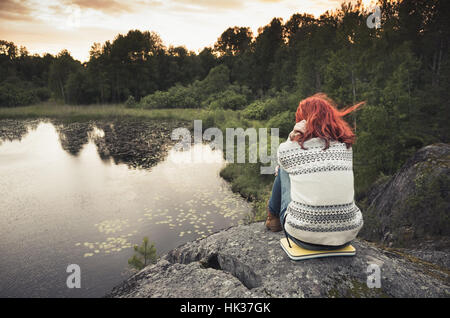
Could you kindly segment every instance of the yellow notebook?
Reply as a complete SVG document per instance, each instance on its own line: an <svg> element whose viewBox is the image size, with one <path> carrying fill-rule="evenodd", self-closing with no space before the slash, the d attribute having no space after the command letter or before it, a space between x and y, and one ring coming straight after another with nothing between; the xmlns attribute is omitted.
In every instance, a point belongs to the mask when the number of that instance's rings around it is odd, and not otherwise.
<svg viewBox="0 0 450 318"><path fill-rule="evenodd" d="M281 246L288 256L293 260L302 260L316 258L324 257L343 256L352 256L356 255L356 250L351 244L341 249L336 250L320 251L308 250L301 247L297 245L291 240L289 240L291 247L289 247L288 243L286 238L282 238L280 241Z"/></svg>

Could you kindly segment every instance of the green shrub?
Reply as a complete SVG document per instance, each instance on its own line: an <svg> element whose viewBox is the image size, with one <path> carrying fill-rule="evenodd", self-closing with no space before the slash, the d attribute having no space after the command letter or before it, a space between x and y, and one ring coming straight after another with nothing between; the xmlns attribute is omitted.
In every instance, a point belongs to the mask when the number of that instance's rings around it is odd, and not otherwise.
<svg viewBox="0 0 450 318"><path fill-rule="evenodd" d="M179 84L175 85L165 92L159 91L141 98L140 107L151 109L164 108L197 108L201 107L215 109L230 109L235 110L242 109L247 103L248 97L251 93L247 87L242 87L238 85L230 85L229 78L229 71L225 64L212 69L208 75L204 80L195 82L187 86L183 86Z"/></svg>
<svg viewBox="0 0 450 318"><path fill-rule="evenodd" d="M154 93L146 96L142 98L140 102L140 106L151 109L162 108L170 108L166 105L168 105L168 101L166 100L168 97L168 92L157 91Z"/></svg>
<svg viewBox="0 0 450 318"><path fill-rule="evenodd" d="M152 94L148 95L141 99L140 106L146 108L150 109L165 108L195 108L200 107L200 99L197 95L198 90L196 86L192 85L185 87L179 84L172 87L166 92L158 91Z"/></svg>
<svg viewBox="0 0 450 318"><path fill-rule="evenodd" d="M279 134L281 138L287 138L287 137L292 130L295 124L295 113L291 111L285 111L273 117L268 121L267 126L271 128L279 128Z"/></svg>
<svg viewBox="0 0 450 318"><path fill-rule="evenodd" d="M299 101L298 94L293 93L289 93L285 91L281 91L273 94L273 96L260 100L256 100L245 108L242 113L243 117L248 119L261 120L271 119L271 118L280 114L287 111L295 112L298 106Z"/></svg>
<svg viewBox="0 0 450 318"><path fill-rule="evenodd" d="M233 163L228 163L220 172L220 176L231 183L232 191L240 193L246 199L254 203L254 213L253 220L256 221L264 220L267 213L267 202L270 197L274 176L272 175L260 175L260 164L244 163L245 164Z"/></svg>
<svg viewBox="0 0 450 318"><path fill-rule="evenodd" d="M267 119L267 115L264 102L260 100L256 100L245 108L242 112L242 116L247 119L259 120L263 120Z"/></svg>
<svg viewBox="0 0 450 318"><path fill-rule="evenodd" d="M214 109L228 109L237 110L241 109L246 105L247 101L246 97L244 95L237 93L233 90L227 90L225 91L220 93L215 96L215 100L213 101L209 104L209 108Z"/></svg>
<svg viewBox="0 0 450 318"><path fill-rule="evenodd" d="M49 92L45 89L36 88L28 87L22 87L14 84L8 83L2 83L0 86L0 107L7 107L24 106L37 103L44 100L48 99Z"/></svg>

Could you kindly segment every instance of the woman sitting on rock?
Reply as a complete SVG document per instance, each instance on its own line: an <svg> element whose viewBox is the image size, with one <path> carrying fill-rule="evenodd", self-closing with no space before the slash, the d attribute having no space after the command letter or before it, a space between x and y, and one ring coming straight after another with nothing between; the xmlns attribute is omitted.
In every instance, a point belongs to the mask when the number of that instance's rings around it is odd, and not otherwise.
<svg viewBox="0 0 450 318"><path fill-rule="evenodd" d="M300 102L296 114L296 124L287 141L281 144L278 149L278 167L270 199L268 203L268 214L265 226L273 232L284 230L288 241L294 242L301 247L312 250L326 250L343 248L351 242L356 236L363 224L361 212L354 202L354 180L352 162L352 145L355 140L355 135L349 125L341 118L364 104L363 102L341 111L336 108L334 103L324 94L319 93Z"/></svg>

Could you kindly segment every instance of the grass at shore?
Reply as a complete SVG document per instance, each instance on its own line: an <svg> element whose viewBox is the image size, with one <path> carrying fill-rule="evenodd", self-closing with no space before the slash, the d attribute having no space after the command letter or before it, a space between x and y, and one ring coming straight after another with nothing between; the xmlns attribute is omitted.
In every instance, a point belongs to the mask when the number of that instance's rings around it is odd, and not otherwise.
<svg viewBox="0 0 450 318"><path fill-rule="evenodd" d="M62 105L54 103L44 103L35 105L19 107L4 108L0 108L0 119L19 119L42 118L47 117L61 119L69 121L81 121L120 118L133 118L147 120L161 119L174 120L185 120L190 121L202 117L207 110L201 109L163 109L147 110L139 108L128 108L121 104L105 104L81 106Z"/></svg>
<svg viewBox="0 0 450 318"><path fill-rule="evenodd" d="M240 127L245 129L249 127L260 128L265 127L265 123L260 121L250 121L241 117L239 111L225 110L185 109L155 109L151 110L139 108L128 108L123 104L92 105L80 106L63 105L49 102L30 106L7 108L0 108L0 119L22 119L53 118L68 122L79 122L91 120L114 119L166 120L192 121L198 119L202 120L203 128L216 127L222 130L225 137L225 129ZM239 193L245 198L253 203L254 209L253 222L265 219L267 199L269 199L271 187L273 182L273 175L261 175L259 171L260 164L242 163L228 163L219 174L231 184L232 190Z"/></svg>
<svg viewBox="0 0 450 318"><path fill-rule="evenodd" d="M265 220L267 213L267 203L270 197L274 179L274 175L261 175L259 171L260 165L248 163L230 163L223 168L220 172L220 176L231 183L232 191L240 193L243 197L252 202L254 210L253 211L253 217L252 221L260 221Z"/></svg>

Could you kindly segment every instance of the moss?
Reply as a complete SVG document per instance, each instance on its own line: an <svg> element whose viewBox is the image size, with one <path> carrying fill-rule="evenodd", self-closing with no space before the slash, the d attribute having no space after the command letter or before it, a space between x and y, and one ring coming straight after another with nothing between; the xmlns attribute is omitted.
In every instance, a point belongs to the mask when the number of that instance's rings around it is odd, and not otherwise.
<svg viewBox="0 0 450 318"><path fill-rule="evenodd" d="M448 186L450 182L450 177L446 174L433 175L429 172L418 174L414 180L415 184L414 193L410 196L403 209L399 211L397 223L403 220L402 223L414 227L414 238L418 238L426 236L441 235L450 235L450 217L448 211L449 205L448 190Z"/></svg>
<svg viewBox="0 0 450 318"><path fill-rule="evenodd" d="M404 252L400 249L397 248L379 247L387 251L395 254L420 267L426 274L443 281L448 284L450 283L450 270L449 270L438 265L423 260Z"/></svg>
<svg viewBox="0 0 450 318"><path fill-rule="evenodd" d="M352 278L349 282L344 281L344 279L337 279L335 285L328 291L328 297L333 298L386 298L391 297L384 292L382 288L369 288L365 282L362 282ZM338 287L345 283L351 286L345 290L343 294Z"/></svg>
<svg viewBox="0 0 450 318"><path fill-rule="evenodd" d="M351 283L353 287L349 289L349 291L350 297L355 298L375 297L376 298L388 298L389 296L383 292L382 288L369 288L366 284L356 280L352 280L352 282Z"/></svg>

